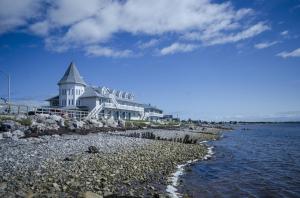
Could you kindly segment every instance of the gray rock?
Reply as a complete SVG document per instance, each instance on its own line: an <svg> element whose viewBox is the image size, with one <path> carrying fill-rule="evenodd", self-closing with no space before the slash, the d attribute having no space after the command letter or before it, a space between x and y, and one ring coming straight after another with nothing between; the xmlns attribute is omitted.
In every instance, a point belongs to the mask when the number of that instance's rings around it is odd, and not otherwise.
<svg viewBox="0 0 300 198"><path fill-rule="evenodd" d="M51 125L53 125L57 124L56 120L50 118L46 118L48 119L44 120L44 123Z"/></svg>
<svg viewBox="0 0 300 198"><path fill-rule="evenodd" d="M106 120L106 125L109 127L117 127L118 125L118 123L113 119L115 118L111 117L110 118Z"/></svg>
<svg viewBox="0 0 300 198"><path fill-rule="evenodd" d="M25 135L26 134L22 131L20 130L16 130L12 132L12 135L18 138L24 137Z"/></svg>
<svg viewBox="0 0 300 198"><path fill-rule="evenodd" d="M103 124L101 120L93 119L92 118L90 119L85 120L85 122L86 124L91 126L93 128L99 128L103 127Z"/></svg>
<svg viewBox="0 0 300 198"><path fill-rule="evenodd" d="M88 153L99 153L99 149L97 147L93 146L89 146L88 149Z"/></svg>
<svg viewBox="0 0 300 198"><path fill-rule="evenodd" d="M25 119L29 118L25 115L23 114L19 114L15 116L15 120L20 121L24 119Z"/></svg>
<svg viewBox="0 0 300 198"><path fill-rule="evenodd" d="M126 124L125 126L126 122L127 121L120 119L118 122L119 127L125 128Z"/></svg>
<svg viewBox="0 0 300 198"><path fill-rule="evenodd" d="M55 190L60 191L60 187L57 183L53 183L53 188L54 186Z"/></svg>
<svg viewBox="0 0 300 198"><path fill-rule="evenodd" d="M3 133L2 134L3 138L11 138L12 137L12 133L10 132L5 132Z"/></svg>
<svg viewBox="0 0 300 198"><path fill-rule="evenodd" d="M5 120L5 121L1 123L0 130L1 131L12 131L17 129L20 124L12 120Z"/></svg>

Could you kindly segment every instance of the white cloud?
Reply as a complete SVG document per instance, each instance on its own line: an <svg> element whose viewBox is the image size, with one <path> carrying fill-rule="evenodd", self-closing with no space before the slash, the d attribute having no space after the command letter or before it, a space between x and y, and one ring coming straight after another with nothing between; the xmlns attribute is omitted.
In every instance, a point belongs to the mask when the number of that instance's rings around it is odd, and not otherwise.
<svg viewBox="0 0 300 198"><path fill-rule="evenodd" d="M280 35L285 36L289 34L289 31L285 30L286 31L282 31L280 34Z"/></svg>
<svg viewBox="0 0 300 198"><path fill-rule="evenodd" d="M149 42L139 43L138 47L141 49L143 49L150 48L155 46L159 43L159 39L150 39L152 40L147 41Z"/></svg>
<svg viewBox="0 0 300 198"><path fill-rule="evenodd" d="M133 55L131 50L124 50L120 51L105 47L97 46L88 46L86 50L86 54L90 56L98 56L111 57L115 57L119 58L122 57L126 57L133 56Z"/></svg>
<svg viewBox="0 0 300 198"><path fill-rule="evenodd" d="M214 45L219 44L232 43L247 39L258 35L259 34L265 31L270 30L270 27L264 23L262 22L261 22L252 26L237 33L229 34L222 34L214 36L207 36L205 39L208 45Z"/></svg>
<svg viewBox="0 0 300 198"><path fill-rule="evenodd" d="M160 50L160 54L162 55L166 55L182 52L189 52L193 51L199 47L199 46L191 44L175 43L171 44L171 45L164 48Z"/></svg>
<svg viewBox="0 0 300 198"><path fill-rule="evenodd" d="M297 49L296 49L292 51L289 52L285 51L278 54L276 55L282 57L283 58L296 57L300 57L300 48L299 48Z"/></svg>
<svg viewBox="0 0 300 198"><path fill-rule="evenodd" d="M120 1L108 0L73 0L70 4L70 0L58 0L54 1L44 0L2 0L0 6L0 33L4 33L21 26L26 26L29 31L45 37L45 42L48 49L53 49L57 51L62 51L77 47L78 48L86 49L90 46L107 44L121 33L128 33L134 36L138 35L155 36L160 36L163 34L170 34L176 39L184 34L184 39L196 40L208 45L212 45L236 42L253 37L269 29L269 26L262 22L253 23L253 17L254 11L251 9L235 9L230 2L220 3L216 3L211 0L154 0L150 1L134 0L124 0ZM140 49L155 46L158 42L154 39L143 45ZM7 4L10 9L6 11Z"/></svg>
<svg viewBox="0 0 300 198"><path fill-rule="evenodd" d="M30 31L38 35L42 36L46 36L48 34L49 30L49 25L47 21L44 21L40 22L33 24L29 26Z"/></svg>
<svg viewBox="0 0 300 198"><path fill-rule="evenodd" d="M35 18L39 15L39 10L41 5L41 1L39 0L20 0L22 1L16 0L1 0L0 3L0 34L8 32L13 30L17 28L18 27L27 25L28 21L29 20Z"/></svg>
<svg viewBox="0 0 300 198"><path fill-rule="evenodd" d="M272 42L264 42L255 44L254 47L258 49L263 49L268 48L272 46L277 44L278 42L279 41L274 41Z"/></svg>

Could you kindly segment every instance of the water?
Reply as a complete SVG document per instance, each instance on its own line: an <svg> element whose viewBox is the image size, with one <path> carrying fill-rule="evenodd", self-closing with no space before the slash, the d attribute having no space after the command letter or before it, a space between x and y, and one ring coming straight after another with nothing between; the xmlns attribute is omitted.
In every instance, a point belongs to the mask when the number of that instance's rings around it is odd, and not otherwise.
<svg viewBox="0 0 300 198"><path fill-rule="evenodd" d="M179 192L183 194L187 194L193 197L289 197L300 197L300 124L267 124L262 125L250 125L242 126L242 128L248 128L251 130L242 130L238 129L233 132L225 132L222 140L211 143L214 147L215 154L211 160L199 162L189 167L184 175L180 178L182 183L178 188Z"/></svg>

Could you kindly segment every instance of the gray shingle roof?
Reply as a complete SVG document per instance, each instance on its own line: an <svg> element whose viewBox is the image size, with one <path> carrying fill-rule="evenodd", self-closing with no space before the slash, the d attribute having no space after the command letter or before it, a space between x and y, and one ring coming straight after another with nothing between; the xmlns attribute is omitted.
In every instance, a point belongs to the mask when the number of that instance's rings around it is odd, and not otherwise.
<svg viewBox="0 0 300 198"><path fill-rule="evenodd" d="M84 85L86 85L86 84L80 75L79 71L78 70L73 62L72 61L64 75L58 83L58 85L70 83L76 83Z"/></svg>
<svg viewBox="0 0 300 198"><path fill-rule="evenodd" d="M86 87L84 92L80 97L80 98L95 97L101 97L101 94L100 94L96 91L94 87L93 87L87 86L89 87Z"/></svg>

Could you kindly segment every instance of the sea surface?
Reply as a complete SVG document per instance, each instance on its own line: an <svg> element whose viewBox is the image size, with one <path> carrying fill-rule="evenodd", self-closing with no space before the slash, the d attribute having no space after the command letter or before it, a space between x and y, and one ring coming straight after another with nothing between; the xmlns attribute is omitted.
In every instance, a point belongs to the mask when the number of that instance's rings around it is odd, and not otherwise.
<svg viewBox="0 0 300 198"><path fill-rule="evenodd" d="M221 140L209 143L213 147L214 155L210 160L202 161L187 167L184 175L179 178L181 183L177 188L181 194L186 194L192 197L281 197L300 197L300 124L250 124L241 126L231 132L225 132ZM249 130L243 130L244 127Z"/></svg>

